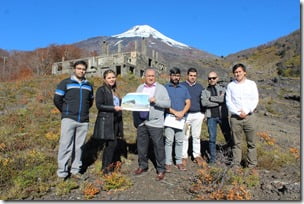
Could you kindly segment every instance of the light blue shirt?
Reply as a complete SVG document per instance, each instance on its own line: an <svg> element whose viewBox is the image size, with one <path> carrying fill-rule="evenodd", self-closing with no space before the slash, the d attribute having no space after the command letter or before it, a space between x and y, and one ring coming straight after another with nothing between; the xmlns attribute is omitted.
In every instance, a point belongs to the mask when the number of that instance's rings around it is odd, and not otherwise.
<svg viewBox="0 0 304 204"><path fill-rule="evenodd" d="M114 95L113 96L113 102L114 106L119 106L120 105L120 101L118 97Z"/></svg>

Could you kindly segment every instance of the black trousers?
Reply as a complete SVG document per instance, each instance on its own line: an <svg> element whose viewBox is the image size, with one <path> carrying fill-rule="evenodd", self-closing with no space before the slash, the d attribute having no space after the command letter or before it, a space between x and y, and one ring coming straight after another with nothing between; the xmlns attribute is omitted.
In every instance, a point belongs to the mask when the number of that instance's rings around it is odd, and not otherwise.
<svg viewBox="0 0 304 204"><path fill-rule="evenodd" d="M143 169L147 169L148 167L149 142L152 141L153 149L156 162L156 167L157 173L165 172L165 149L164 145L163 128L149 127L151 126L142 125L137 128L137 143L138 159L139 167Z"/></svg>
<svg viewBox="0 0 304 204"><path fill-rule="evenodd" d="M102 160L102 170L108 167L109 167L109 165L117 161L118 160L117 156L119 156L115 154L116 152L117 140L116 138L113 140L103 140L104 143L103 144L104 146Z"/></svg>

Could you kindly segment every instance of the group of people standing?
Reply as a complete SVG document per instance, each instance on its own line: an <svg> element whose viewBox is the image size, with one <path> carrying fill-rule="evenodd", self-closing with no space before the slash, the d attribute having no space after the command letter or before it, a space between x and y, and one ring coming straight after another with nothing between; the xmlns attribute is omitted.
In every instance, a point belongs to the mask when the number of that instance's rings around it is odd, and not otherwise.
<svg viewBox="0 0 304 204"><path fill-rule="evenodd" d="M247 144L247 163L249 168L257 165L257 159L255 143L255 126L254 111L258 103L258 90L255 82L246 78L246 67L242 64L235 64L232 69L235 79L228 84L227 88L217 84L219 78L216 72L211 71L208 75L208 87L204 88L201 84L197 82L198 74L196 68L188 68L185 82L180 82L181 76L181 70L176 67L170 69L170 80L167 84L163 85L156 81L158 72L152 68L147 68L144 73L144 83L138 86L136 93L145 93L149 95L150 110L146 112L140 111L133 111L133 121L137 131L138 167L133 174L139 175L147 171L150 151L149 146L153 147L152 152L155 159L156 179L160 180L164 179L166 173L170 173L173 165L182 171L186 171L186 164L190 155L195 163L201 164L203 160L201 152L201 131L204 118L207 119L209 138L209 156L208 161L211 166L216 162L216 147L217 125L218 123L226 141L226 147L232 149L233 156L231 166L239 166L242 158L241 144L243 131L245 133ZM58 154L58 165L57 176L64 181L69 176L79 178L83 176L80 172L81 168L81 147L85 141L85 137L88 130L89 110L93 103L94 98L92 85L84 78L87 65L85 61L79 61L74 64L74 74L58 84L54 98L54 103L62 114L61 131ZM113 165L117 160L117 138L123 137L123 130L121 100L116 84L116 73L109 69L103 73L104 83L96 92L96 105L98 112L94 128L93 138L102 140L104 144L102 163L102 170L104 174L111 173L114 169ZM178 121L184 121L183 126L179 127L165 125L166 117L173 117ZM189 140L192 136L192 152L189 152ZM72 158L70 167L68 161Z"/></svg>

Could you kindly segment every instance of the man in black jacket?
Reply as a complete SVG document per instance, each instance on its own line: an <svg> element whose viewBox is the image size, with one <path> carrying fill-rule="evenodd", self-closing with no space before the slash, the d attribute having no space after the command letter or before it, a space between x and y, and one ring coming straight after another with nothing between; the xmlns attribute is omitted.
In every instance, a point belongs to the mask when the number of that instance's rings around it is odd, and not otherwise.
<svg viewBox="0 0 304 204"><path fill-rule="evenodd" d="M79 172L82 165L81 158L82 151L81 148L84 144L89 125L89 110L93 103L94 97L92 85L86 80L85 75L87 67L87 63L84 61L77 61L73 67L73 75L69 78L62 80L57 86L54 97L54 103L61 113L61 134L59 143L58 158L58 166L57 175L61 180L65 180L71 172L71 177L79 179L82 177ZM71 167L68 166L69 161L71 158Z"/></svg>

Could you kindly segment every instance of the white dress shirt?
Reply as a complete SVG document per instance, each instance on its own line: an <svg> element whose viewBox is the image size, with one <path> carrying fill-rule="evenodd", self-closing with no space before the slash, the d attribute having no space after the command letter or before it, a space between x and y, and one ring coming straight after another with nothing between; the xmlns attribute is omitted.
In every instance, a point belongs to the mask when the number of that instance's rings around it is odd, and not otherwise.
<svg viewBox="0 0 304 204"><path fill-rule="evenodd" d="M243 80L245 81L239 82L236 80L234 80L228 84L226 92L226 104L228 109L231 113L232 114L240 115L241 111L245 112L247 114L252 113L255 109L257 106L259 100L259 96L257 86L255 82L251 80L247 79Z"/></svg>

